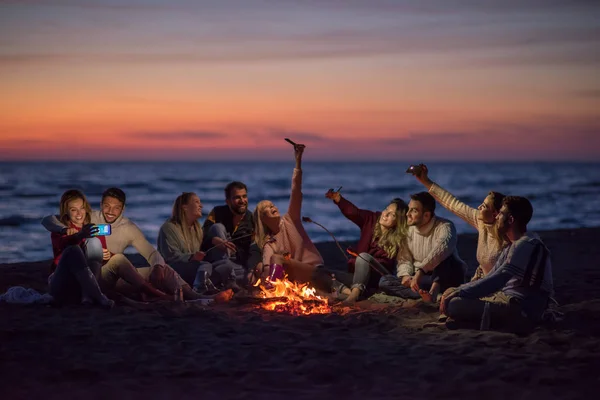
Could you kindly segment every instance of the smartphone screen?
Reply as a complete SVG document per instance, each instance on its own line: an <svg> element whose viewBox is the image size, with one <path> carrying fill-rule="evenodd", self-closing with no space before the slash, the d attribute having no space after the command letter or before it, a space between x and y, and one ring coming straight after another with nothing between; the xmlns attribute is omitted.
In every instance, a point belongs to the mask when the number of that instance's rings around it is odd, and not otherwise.
<svg viewBox="0 0 600 400"><path fill-rule="evenodd" d="M106 236L111 235L111 225L109 224L97 224L95 225L98 229L98 232L92 236Z"/></svg>

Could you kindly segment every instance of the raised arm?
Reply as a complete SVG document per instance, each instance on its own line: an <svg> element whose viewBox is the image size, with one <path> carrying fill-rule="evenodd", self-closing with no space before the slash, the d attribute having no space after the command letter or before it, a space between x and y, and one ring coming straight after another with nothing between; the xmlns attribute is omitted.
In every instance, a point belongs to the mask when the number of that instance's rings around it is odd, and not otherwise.
<svg viewBox="0 0 600 400"><path fill-rule="evenodd" d="M459 217L469 224L477 229L477 217L479 211L475 208L469 206L459 200L449 192L444 189L431 180L428 175L428 169L426 165L422 164L416 170L414 174L417 180L423 184L428 190L431 195L445 208Z"/></svg>
<svg viewBox="0 0 600 400"><path fill-rule="evenodd" d="M301 221L302 192L302 170L301 168L302 156L305 146L301 144L294 145L295 161L295 166L292 178L292 183L289 207L288 208L288 213L293 220L297 221Z"/></svg>
<svg viewBox="0 0 600 400"><path fill-rule="evenodd" d="M41 222L41 223L47 231L55 233L63 233L67 228L59 219L57 216L53 215L49 215L49 216L44 217Z"/></svg>
<svg viewBox="0 0 600 400"><path fill-rule="evenodd" d="M374 214L372 211L360 209L352 203L346 199L342 197L339 192L335 192L330 189L325 196L333 201L337 205L344 216L358 226L362 228L369 215Z"/></svg>
<svg viewBox="0 0 600 400"><path fill-rule="evenodd" d="M454 224L448 221L440 221L435 228L434 226L433 239L434 244L433 248L426 258L420 262L415 262L415 268L421 269L425 272L430 272L453 253L457 244L457 233Z"/></svg>

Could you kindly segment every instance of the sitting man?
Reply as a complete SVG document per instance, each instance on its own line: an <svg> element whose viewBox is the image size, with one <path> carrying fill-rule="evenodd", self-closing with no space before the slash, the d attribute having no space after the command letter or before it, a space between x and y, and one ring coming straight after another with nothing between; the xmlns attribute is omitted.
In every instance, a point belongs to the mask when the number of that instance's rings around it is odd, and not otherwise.
<svg viewBox="0 0 600 400"><path fill-rule="evenodd" d="M207 252L205 260L212 263L225 259L231 259L235 264L235 270L236 278L240 281L244 279L244 271L250 255L250 247L252 240L254 223L252 214L248 209L247 186L241 182L234 181L229 183L225 189L226 205L216 206L210 212L203 225L204 237L201 251Z"/></svg>
<svg viewBox="0 0 600 400"><path fill-rule="evenodd" d="M480 280L471 282L448 290L443 295L440 306L440 312L448 316L447 327L457 326L461 323L476 325L484 329L494 328L524 333L530 330L541 318L548 305L548 301L553 292L553 283L550 253L537 234L527 232L527 225L533 214L533 207L527 198L516 196L507 196L496 218L496 223L499 235L506 238L511 244L503 250L490 273Z"/></svg>
<svg viewBox="0 0 600 400"><path fill-rule="evenodd" d="M379 286L382 291L389 295L412 299L417 299L421 297L428 302L437 302L437 295L448 288L463 284L466 265L460 258L456 249L457 235L454 225L451 221L435 216L435 199L427 191L411 195L407 216L407 222L409 226L407 242L407 248L399 253L397 269L397 277L392 275L383 276L380 281Z"/></svg>
<svg viewBox="0 0 600 400"><path fill-rule="evenodd" d="M116 289L118 280L120 289L124 288L118 278L122 278L144 293L164 298L167 298L162 291L172 294L181 286L185 299L195 299L199 296L183 281L179 275L166 265L164 259L159 253L147 240L139 227L123 215L126 198L125 192L118 188L109 188L103 192L101 202L101 211L92 211L91 218L91 224L111 224L111 234L105 238L109 254L104 258L109 260L102 266L99 279L102 289L108 291ZM133 246L147 261L151 267L135 268L123 253L128 246ZM55 215L44 217L42 224L48 231L57 233L68 232L67 227L59 221Z"/></svg>

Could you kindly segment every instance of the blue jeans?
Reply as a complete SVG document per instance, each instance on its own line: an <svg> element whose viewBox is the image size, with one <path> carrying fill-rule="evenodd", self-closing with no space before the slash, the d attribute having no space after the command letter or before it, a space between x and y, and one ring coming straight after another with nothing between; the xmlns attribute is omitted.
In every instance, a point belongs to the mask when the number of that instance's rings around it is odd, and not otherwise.
<svg viewBox="0 0 600 400"><path fill-rule="evenodd" d="M218 268L217 264L225 260L231 265L236 276L236 280L243 280L245 277L245 272L244 267L235 262L235 255L229 254L227 248L215 247L207 253L204 261L206 261L213 264L213 267ZM215 223L209 228L208 237L211 238L217 237L226 240L230 240L230 235L228 234L224 225L220 223Z"/></svg>
<svg viewBox="0 0 600 400"><path fill-rule="evenodd" d="M93 265L99 273L101 267L102 257L102 247L99 238L91 238L86 240L85 244L81 246L77 245L69 246L63 251L56 269L49 283L49 293L58 301L62 303L77 303L81 302L82 295L88 298L99 301L102 300L103 296L91 267Z"/></svg>
<svg viewBox="0 0 600 400"><path fill-rule="evenodd" d="M421 297L418 293L414 292L411 288L403 286L401 282L401 279L394 275L390 275L382 276L379 282L379 288L387 295L399 297L407 299L420 299Z"/></svg>

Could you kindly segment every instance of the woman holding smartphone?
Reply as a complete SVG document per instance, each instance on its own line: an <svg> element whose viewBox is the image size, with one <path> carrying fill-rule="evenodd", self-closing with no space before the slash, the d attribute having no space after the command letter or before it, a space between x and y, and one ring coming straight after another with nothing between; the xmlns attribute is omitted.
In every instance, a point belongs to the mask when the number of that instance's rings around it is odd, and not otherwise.
<svg viewBox="0 0 600 400"><path fill-rule="evenodd" d="M59 209L60 221L67 225L67 230L64 234L52 233L51 237L54 259L51 268L51 274L48 279L50 293L58 303L74 303L97 304L101 306L110 308L114 305L113 301L108 299L101 291L96 278L99 272L104 255L102 250L107 245L103 241L104 237L91 237L97 232L97 228L90 224L91 208L84 194L78 190L67 190L61 197Z"/></svg>
<svg viewBox="0 0 600 400"><path fill-rule="evenodd" d="M262 250L262 263L258 264L260 271L254 271L256 275L266 278L269 274L270 268L283 268L288 275L290 280L302 282L307 282L311 280L318 265L323 265L322 257L304 229L302 223L301 215L302 197L302 176L301 161L305 146L301 144L296 144L290 141L294 145L295 163L295 168L293 172L291 192L288 210L282 217L272 201L266 200L259 202L254 212L255 233L255 242L258 248Z"/></svg>
<svg viewBox="0 0 600 400"><path fill-rule="evenodd" d="M98 235L98 226L90 224L91 214L91 208L84 194L78 190L67 190L61 198L59 216L60 221L68 227L64 233L52 233L51 237L54 255L54 260L52 270L58 270L66 251L69 250L68 262L63 262L66 266L64 270L72 272L81 269L85 270L84 265L91 273L95 283L101 287L106 287L102 280L100 272L103 264L107 262L113 255L106 248L106 238L102 235ZM172 297L157 289L143 278L130 263L121 265L117 272L118 277L131 284L136 292L163 300L172 300ZM97 295L91 296L86 293L93 288L88 285L86 290L82 290L82 299L83 303L96 302L102 303L103 299L98 300ZM67 292L73 293L74 282L65 279L57 281L67 288ZM61 293L64 289L53 288ZM85 258L82 264L81 255ZM81 251L80 255L77 248Z"/></svg>

